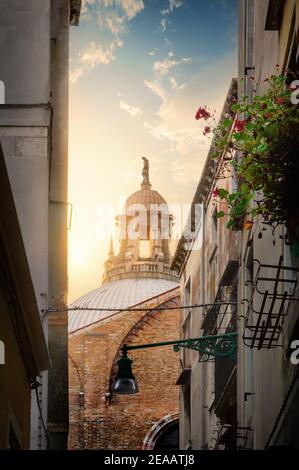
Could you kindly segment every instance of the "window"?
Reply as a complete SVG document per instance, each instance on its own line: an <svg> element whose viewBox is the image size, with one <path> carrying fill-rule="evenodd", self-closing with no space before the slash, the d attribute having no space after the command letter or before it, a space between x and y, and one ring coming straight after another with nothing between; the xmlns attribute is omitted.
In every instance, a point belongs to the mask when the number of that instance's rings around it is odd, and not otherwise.
<svg viewBox="0 0 299 470"><path fill-rule="evenodd" d="M140 240L139 243L139 257L142 258L150 258L151 256L151 245L150 240Z"/></svg>

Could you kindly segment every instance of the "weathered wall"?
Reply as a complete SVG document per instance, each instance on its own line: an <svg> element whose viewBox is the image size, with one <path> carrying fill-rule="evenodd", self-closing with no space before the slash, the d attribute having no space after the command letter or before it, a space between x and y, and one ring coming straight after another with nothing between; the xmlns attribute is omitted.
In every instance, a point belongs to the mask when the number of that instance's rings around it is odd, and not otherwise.
<svg viewBox="0 0 299 470"><path fill-rule="evenodd" d="M49 188L49 306L53 308L61 308L67 305L68 284L67 261L67 246L68 206L67 201L68 179L68 106L69 66L69 30L70 4L69 0L54 0L51 5L51 100L54 111L52 125L52 145ZM52 367L49 373L49 390L48 423L51 442L50 446L57 449L66 448L68 431L68 377L67 364L68 320L66 311L61 313L48 315L49 329L49 349L52 360Z"/></svg>
<svg viewBox="0 0 299 470"><path fill-rule="evenodd" d="M13 0L1 2L0 35L0 75L5 84L6 96L6 104L0 107L0 136L21 228L33 283L39 308L43 309L47 308L48 281L48 195L49 173L48 150L48 129L50 122L50 110L47 104L50 99L50 0L31 0L24 2ZM40 424L35 396L32 397L32 431L31 440L33 448L45 447L47 441L38 428ZM43 385L39 388L45 422L47 419L47 374L43 372L43 377L38 379ZM47 320L43 324L47 335Z"/></svg>
<svg viewBox="0 0 299 470"><path fill-rule="evenodd" d="M263 449L267 442L290 384L294 368L286 356L286 350L291 329L286 321L280 343L284 344L284 349L279 347L269 350L253 350L248 347L244 347L242 336L244 329L244 322L240 318L239 323L238 369L238 421L240 426L250 426L253 430L249 435L247 446L257 449ZM252 73L257 83L257 94L261 94L266 91L268 84L264 79L277 73L277 64L280 73L285 73L290 50L290 44L293 36L292 23L293 15L297 20L297 38L298 29L299 2L294 0L286 0L282 11L280 29L271 31L265 31L266 19L269 1L265 0L254 1L253 18L247 17L247 24L244 20L244 13L241 17L239 60L239 78L244 77L244 58L252 55L252 62L246 64L256 67ZM284 265L298 264L298 260L291 259L289 249L279 237L283 230L276 230L273 236L270 230L263 232L262 238L258 237L262 225L255 223L251 231L243 231L239 237L241 266L239 278L239 299L248 298L249 290L245 283L248 278L246 263L250 247L253 246L253 257L262 263L277 265L280 255L284 255ZM281 440L275 441L275 435L270 444L288 445L298 432L293 429L293 433L283 431ZM294 307L287 317L292 317L292 327L298 315L298 308ZM243 37L251 38L246 51L242 42ZM247 307L239 303L239 314L244 315ZM295 402L291 400L288 406L292 410L290 414L296 415L296 408L291 408ZM248 95L248 85L245 79L243 92ZM286 429L283 416L278 428ZM241 14L244 11L246 0L242 0ZM268 275L273 275L274 271L269 268ZM244 397L245 393L249 393L246 401ZM276 302L275 309L279 308Z"/></svg>
<svg viewBox="0 0 299 470"><path fill-rule="evenodd" d="M217 227L216 231L212 228L216 205L218 211L222 210L227 214L227 208L224 203L219 203L211 194L216 187L230 189L232 181L229 179L211 180L209 184L209 192L204 204L202 225L201 229L203 242L201 249L193 249L185 255L187 259L181 275L181 296L183 304L197 304L214 303L221 278L229 261L238 259L238 250L236 233L227 230L226 225L228 221L227 217L217 219ZM212 433L216 428L217 418L213 404L215 395L214 370L214 362L200 363L197 352L192 351L188 357L182 357L185 369L190 368L190 379L181 387L180 398L180 449L187 449L190 445L192 449L199 450L205 446L214 443L210 440L216 436ZM208 309L198 307L182 314L182 324L181 335L188 337L199 337L203 335L202 324ZM190 418L189 420L186 411L188 399L190 403ZM190 300L186 292L186 286L190 282ZM190 385L190 392L185 397L185 392Z"/></svg>
<svg viewBox="0 0 299 470"><path fill-rule="evenodd" d="M70 426L69 449L141 449L145 437L155 423L165 416L178 412L178 388L175 384L179 373L179 356L169 347L164 347L130 351L129 356L134 360L133 372L138 382L139 394L128 396L110 395L109 382L111 378L111 367L115 371L115 360L118 356L119 350L123 341L133 344L142 344L177 339L179 334L179 310L170 310L152 313L148 315L143 312L125 312L71 335L69 339ZM169 305L173 306L178 305L178 295L173 292ZM161 294L157 304L145 305L150 308L169 300Z"/></svg>
<svg viewBox="0 0 299 470"><path fill-rule="evenodd" d="M31 393L30 384L24 364L24 360L21 355L11 320L11 315L7 302L6 295L0 284L0 311L1 339L5 345L5 364L0 366L0 449L7 449L9 446L9 424L12 423L17 438L22 449L29 449L30 445L30 401Z"/></svg>
<svg viewBox="0 0 299 470"><path fill-rule="evenodd" d="M0 78L5 82L6 103L0 107L0 134L29 264L38 304L42 311L52 307L63 307L67 302L67 225L68 221L67 192L68 127L68 84L70 0L9 0L1 3L0 33ZM53 365L50 375L49 425L51 435L55 432L55 447L66 447L68 427L67 374L67 313L45 317L43 322L46 338L48 334L48 318L51 328L49 347ZM33 396L32 417L32 447L36 449L46 446L46 441L37 428L40 424ZM38 379L43 385L39 388L45 421L47 421L48 403L48 383L47 373Z"/></svg>

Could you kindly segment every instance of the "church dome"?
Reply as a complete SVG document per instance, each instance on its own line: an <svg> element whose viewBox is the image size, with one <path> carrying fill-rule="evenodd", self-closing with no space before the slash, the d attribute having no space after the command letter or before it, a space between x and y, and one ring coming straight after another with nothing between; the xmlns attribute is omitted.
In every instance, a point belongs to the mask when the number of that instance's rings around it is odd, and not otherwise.
<svg viewBox="0 0 299 470"><path fill-rule="evenodd" d="M71 304L74 306L84 308L119 308L123 309L135 306L167 292L178 287L178 283L171 280L150 278L141 279L136 278L134 279L127 279L115 281L105 284L98 288L86 294ZM73 333L95 323L115 315L118 312L104 311L79 310L69 312L69 333Z"/></svg>
<svg viewBox="0 0 299 470"><path fill-rule="evenodd" d="M162 197L158 191L150 189L151 188L147 188L137 191L129 196L126 202L126 208L129 208L131 205L136 204L141 204L145 206L147 210L149 210L151 204L167 204L165 199Z"/></svg>

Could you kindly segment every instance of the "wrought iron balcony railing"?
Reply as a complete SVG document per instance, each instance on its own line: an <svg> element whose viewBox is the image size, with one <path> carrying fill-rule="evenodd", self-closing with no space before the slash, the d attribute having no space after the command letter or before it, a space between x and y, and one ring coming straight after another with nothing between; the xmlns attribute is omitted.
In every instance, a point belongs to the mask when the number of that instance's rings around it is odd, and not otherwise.
<svg viewBox="0 0 299 470"><path fill-rule="evenodd" d="M223 300L223 294L224 286L220 286L218 290L217 294L214 300L214 304L212 307L208 308L206 314L202 323L203 335L215 334L229 332L235 332L237 325L237 307L235 299L230 299L229 301Z"/></svg>
<svg viewBox="0 0 299 470"><path fill-rule="evenodd" d="M256 274L253 282L247 280L247 285L252 285L251 295L249 299L244 299L241 303L248 303L245 317L245 324L243 336L244 345L259 349L266 348L270 349L281 345L279 343L288 306L289 301L295 300L295 294L298 283L299 273L298 269L283 265L283 257L280 257L278 265L262 264L257 260L252 261L257 268Z"/></svg>

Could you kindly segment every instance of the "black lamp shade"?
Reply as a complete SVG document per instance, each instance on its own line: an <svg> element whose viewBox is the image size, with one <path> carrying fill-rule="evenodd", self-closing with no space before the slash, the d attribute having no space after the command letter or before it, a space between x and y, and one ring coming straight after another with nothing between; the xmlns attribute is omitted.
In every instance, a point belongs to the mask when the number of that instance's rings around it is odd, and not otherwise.
<svg viewBox="0 0 299 470"><path fill-rule="evenodd" d="M132 373L132 363L133 361L126 356L122 356L117 362L118 366L118 372L114 383L112 388L112 392L116 394L124 395L128 395L138 393L138 386L135 378Z"/></svg>

